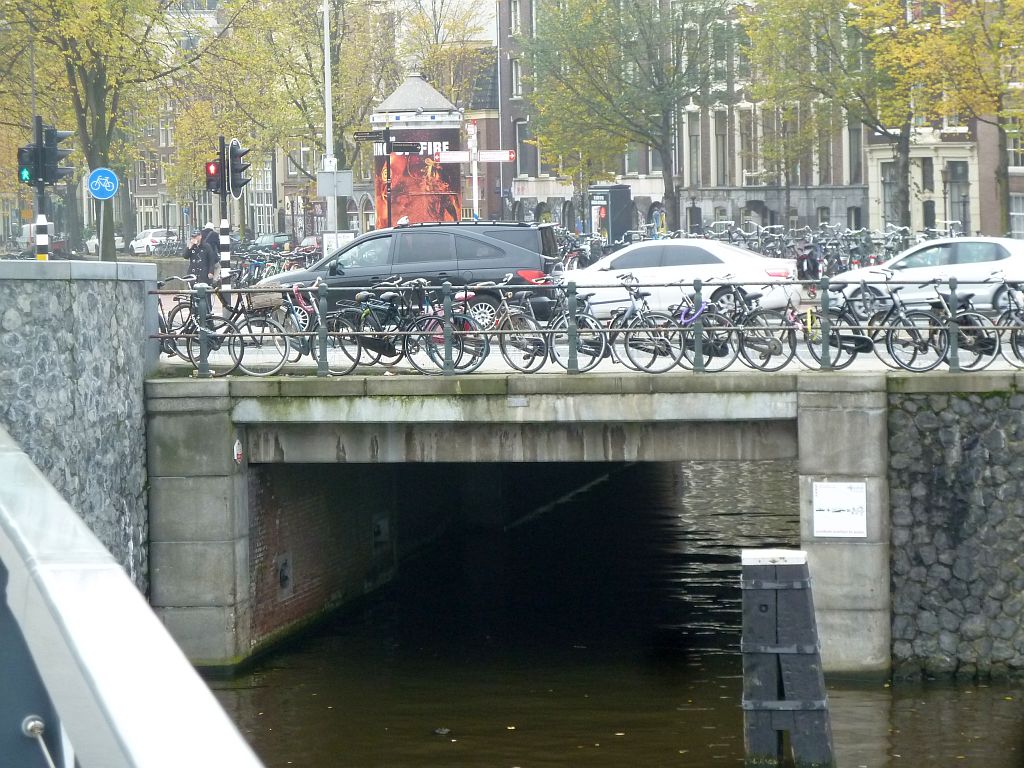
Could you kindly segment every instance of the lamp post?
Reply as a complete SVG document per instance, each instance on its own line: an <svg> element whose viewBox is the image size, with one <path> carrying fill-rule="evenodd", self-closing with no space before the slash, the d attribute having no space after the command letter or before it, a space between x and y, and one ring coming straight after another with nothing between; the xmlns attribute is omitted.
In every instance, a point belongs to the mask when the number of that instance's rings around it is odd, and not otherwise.
<svg viewBox="0 0 1024 768"><path fill-rule="evenodd" d="M940 172L943 190L943 220L944 226L948 228L948 220L949 216L948 209L948 196L949 174L949 168L948 164L944 164Z"/></svg>

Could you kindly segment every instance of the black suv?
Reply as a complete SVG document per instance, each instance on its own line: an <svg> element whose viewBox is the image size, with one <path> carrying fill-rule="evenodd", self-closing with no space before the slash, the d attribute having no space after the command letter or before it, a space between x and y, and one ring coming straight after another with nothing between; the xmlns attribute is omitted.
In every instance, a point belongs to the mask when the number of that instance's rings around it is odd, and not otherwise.
<svg viewBox="0 0 1024 768"><path fill-rule="evenodd" d="M284 272L261 281L260 285L278 285L286 287L299 283L309 284L320 278L331 288L353 289L332 293L332 301L336 303L353 297L357 288L365 288L398 276L404 279L427 278L434 286L449 282L454 286L463 286L477 282L501 280L511 272L514 284L530 284L550 273L559 260L552 226L497 222L465 222L461 223L412 224L370 232L348 243L306 269ZM485 326L493 322L499 299L496 291L478 290L470 306L471 313Z"/></svg>

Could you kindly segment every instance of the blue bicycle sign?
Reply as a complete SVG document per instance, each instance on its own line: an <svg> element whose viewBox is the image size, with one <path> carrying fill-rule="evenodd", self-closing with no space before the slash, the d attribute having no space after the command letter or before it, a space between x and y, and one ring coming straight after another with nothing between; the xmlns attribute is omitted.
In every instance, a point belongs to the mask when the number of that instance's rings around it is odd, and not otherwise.
<svg viewBox="0 0 1024 768"><path fill-rule="evenodd" d="M119 186L119 181L117 175L109 169L101 167L93 170L88 177L88 190L92 197L98 200L106 200L112 198L118 190Z"/></svg>

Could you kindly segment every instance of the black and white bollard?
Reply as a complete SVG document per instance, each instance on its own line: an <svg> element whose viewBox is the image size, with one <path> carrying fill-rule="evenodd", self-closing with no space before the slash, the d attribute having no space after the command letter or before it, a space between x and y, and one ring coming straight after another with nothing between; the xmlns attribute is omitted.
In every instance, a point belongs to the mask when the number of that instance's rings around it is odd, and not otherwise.
<svg viewBox="0 0 1024 768"><path fill-rule="evenodd" d="M227 218L223 217L220 222L219 237L219 252L220 272L219 276L222 290L231 288L231 257L230 226Z"/></svg>
<svg viewBox="0 0 1024 768"><path fill-rule="evenodd" d="M36 260L41 261L48 261L50 249L48 224L45 215L40 214L37 218L35 225L35 248Z"/></svg>
<svg viewBox="0 0 1024 768"><path fill-rule="evenodd" d="M788 732L794 764L803 768L834 768L830 719L822 669L806 552L793 550L742 550L742 634L744 737L747 767L780 766L783 760L783 732Z"/></svg>

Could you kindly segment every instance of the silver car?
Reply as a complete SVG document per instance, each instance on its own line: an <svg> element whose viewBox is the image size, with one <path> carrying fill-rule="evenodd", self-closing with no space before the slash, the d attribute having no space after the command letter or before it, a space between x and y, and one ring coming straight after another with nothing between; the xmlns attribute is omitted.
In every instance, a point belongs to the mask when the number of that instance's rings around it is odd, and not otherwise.
<svg viewBox="0 0 1024 768"><path fill-rule="evenodd" d="M902 285L900 295L904 302L925 304L936 301L939 282L948 285L949 278L957 278L957 291L974 293L972 301L977 309L1003 309L1006 304L1006 290L1003 279L1014 281L1024 280L1024 241L998 237L953 237L926 241L913 246L883 264L844 272L834 277L832 281L845 284L843 292L850 300L855 313L864 320L892 289Z"/></svg>

